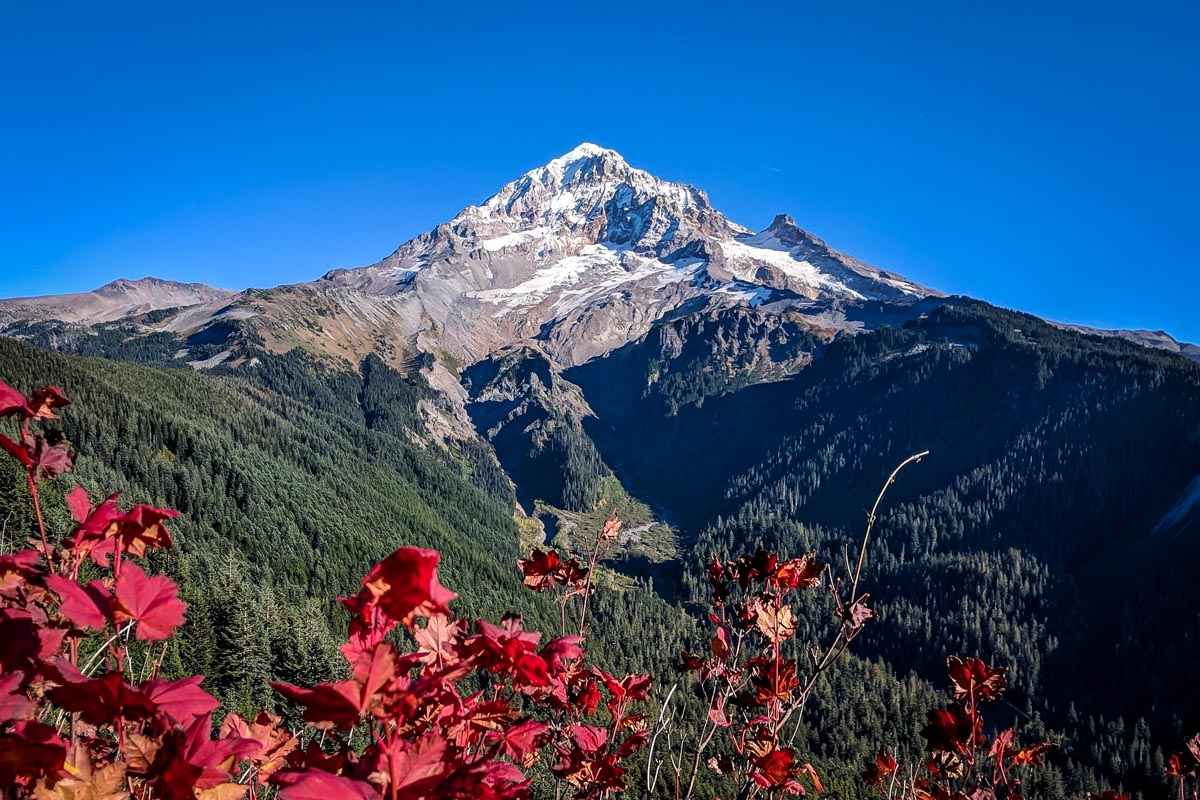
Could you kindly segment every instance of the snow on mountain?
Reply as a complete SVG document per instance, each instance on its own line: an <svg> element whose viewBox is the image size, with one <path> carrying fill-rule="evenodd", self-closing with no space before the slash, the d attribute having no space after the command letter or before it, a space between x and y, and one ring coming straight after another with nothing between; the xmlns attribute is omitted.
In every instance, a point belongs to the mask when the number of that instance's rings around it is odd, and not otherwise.
<svg viewBox="0 0 1200 800"><path fill-rule="evenodd" d="M586 143L507 184L480 205L466 207L451 220L401 245L392 255L372 267L330 271L318 282L372 294L393 296L429 322L417 342L429 342L435 333L440 347L468 359L478 358L500 345L538 338L565 364L580 363L640 335L661 316L684 306L760 304L775 301L857 302L875 300L907 303L937 293L833 250L783 215L758 235L714 209L703 190L659 178L629 164L618 152Z"/></svg>
<svg viewBox="0 0 1200 800"><path fill-rule="evenodd" d="M906 304L937 293L835 251L782 215L757 235L714 209L702 189L661 179L631 165L616 151L585 143L506 184L496 194L398 247L390 256L369 267L333 270L314 282L227 295L207 288L113 287L114 300L102 292L59 298L37 313L79 323L117 319L137 308L188 307L157 328L184 335L234 321L255 331L272 349L300 346L322 354L354 360L368 352L383 352L395 363L409 363L422 353L444 353L463 363L472 363L501 347L534 341L562 366L578 364L637 338L667 316L691 309L753 306L810 308L816 319L837 318L836 305L878 301Z"/></svg>

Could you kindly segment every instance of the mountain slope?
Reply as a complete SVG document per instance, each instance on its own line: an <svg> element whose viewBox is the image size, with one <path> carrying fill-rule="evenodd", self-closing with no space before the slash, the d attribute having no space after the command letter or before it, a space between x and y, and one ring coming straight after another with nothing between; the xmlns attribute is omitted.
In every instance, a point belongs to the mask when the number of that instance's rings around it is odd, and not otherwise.
<svg viewBox="0 0 1200 800"><path fill-rule="evenodd" d="M91 292L75 294L0 300L0 326L16 321L29 322L53 320L82 325L94 325L154 311L209 304L235 296L233 291L213 288L199 283L181 283L149 277L137 280L117 279Z"/></svg>
<svg viewBox="0 0 1200 800"><path fill-rule="evenodd" d="M100 477L184 509L204 558L183 549L197 576L221 570L221 548L275 592L295 598L338 591L364 560L402 540L444 548L471 608L545 611L515 588L511 566L519 547L542 541L568 549L618 505L636 522L607 571L608 583L628 590L597 602L613 657L664 672L691 630L699 564L713 551L742 552L763 542L793 554L815 548L833 559L860 529L862 510L890 468L913 451L933 451L893 489L871 555L868 583L882 620L860 642L873 664L852 663L820 713L913 741L917 730L894 733L901 704L922 696L950 653L981 656L1011 665L1019 712L1064 732L1055 781L1038 796L1059 797L1095 788L1094 771L1156 791L1150 736L1166 743L1200 721L1185 665L1200 659L1200 588L1180 566L1200 557L1200 366L1181 357L1194 351L1162 334L1081 330L941 294L837 252L782 214L757 234L725 218L699 189L657 179L604 148L584 145L523 176L367 268L332 271L316 281L225 295L114 287L118 300L66 298L0 302L3 333L46 349L153 364L152 369L54 356L21 344L1 341L7 379L60 381L103 420L70 431L112 469ZM843 765L876 744L866 733L833 743L812 733L813 752ZM135 385L130 409L100 399ZM877 717L863 709L884 695L896 703ZM811 630L824 613L815 606L799 623ZM148 446L124 455L119 443L144 440Z"/></svg>

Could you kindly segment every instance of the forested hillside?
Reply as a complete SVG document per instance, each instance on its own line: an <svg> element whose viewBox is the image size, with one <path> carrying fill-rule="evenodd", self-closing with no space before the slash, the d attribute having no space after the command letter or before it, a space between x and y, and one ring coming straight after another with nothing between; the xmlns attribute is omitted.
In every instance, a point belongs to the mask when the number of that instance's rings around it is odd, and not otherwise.
<svg viewBox="0 0 1200 800"><path fill-rule="evenodd" d="M929 449L932 454L897 486L871 556L882 623L862 646L898 669L934 678L949 653L983 653L1020 667L1026 712L1040 712L1054 725L1070 728L1078 757L1114 774L1141 775L1153 782L1162 758L1148 742L1175 741L1200 720L1200 705L1185 668L1200 656L1200 590L1185 567L1200 557L1194 483L1200 471L1200 364L1115 340L1068 333L1031 317L968 302L950 304L906 324L816 348L812 364L785 381L753 386L674 408L647 391L618 391L633 384L651 387L661 370L661 335L569 372L599 415L590 427L603 454L693 531L693 561L712 551L731 554L758 540L769 547L839 553L862 520L864 502L889 467L910 452Z"/></svg>
<svg viewBox="0 0 1200 800"><path fill-rule="evenodd" d="M932 451L892 488L869 555L865 583L880 617L822 682L800 741L838 797L864 795L857 773L881 743L904 757L920 754L921 710L934 702L948 654L976 655L1011 668L1009 704L998 720L1060 744L1028 796L1068 797L1118 781L1152 795L1161 790L1164 754L1200 723L1187 666L1200 657L1200 588L1184 566L1200 557L1194 485L1200 470L1200 365L1117 339L1082 335L979 303L958 300L935 305L901 324L856 337L821 330L809 320L748 310L677 315L615 352L562 373L534 347L501 353L462 371L467 407L480 436L440 430L448 400L415 368L403 374L373 355L354 365L256 349L254 360L197 374L169 356L178 341L53 335L42 325L34 341L110 360L57 353L0 338L0 377L20 388L60 384L75 400L63 430L82 454L74 476L90 490L179 508L178 543L157 565L178 579L192 608L171 655L178 674L207 673L209 688L236 711L270 707L297 713L265 690L267 676L306 686L343 670L335 649L347 622L334 597L351 592L366 568L402 544L437 548L463 614L497 618L514 609L543 630L555 619L552 605L524 590L514 564L531 542L577 546L616 504L639 517L630 528L659 538L622 540L594 603L594 657L613 668L650 671L667 690L681 651L695 647L706 559L765 547L839 561L862 529L866 507L891 468L911 452ZM18 470L0 494L7 550L33 525ZM819 636L831 623L824 600L809 600L797 636ZM558 539L544 523L567 519L580 529ZM66 509L58 502L50 517L65 526Z"/></svg>

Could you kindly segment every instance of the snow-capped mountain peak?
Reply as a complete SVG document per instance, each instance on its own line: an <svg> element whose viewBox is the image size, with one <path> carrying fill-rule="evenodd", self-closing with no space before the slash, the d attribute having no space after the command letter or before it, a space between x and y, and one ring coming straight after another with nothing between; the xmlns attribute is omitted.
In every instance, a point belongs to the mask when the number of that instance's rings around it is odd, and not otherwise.
<svg viewBox="0 0 1200 800"><path fill-rule="evenodd" d="M665 255L701 237L718 233L729 235L745 232L712 208L705 192L685 184L666 181L631 166L617 151L586 143L509 183L481 205L466 208L450 224L465 231L474 228L481 245L491 251L529 243L549 237L566 237L578 240L578 247L607 243Z"/></svg>

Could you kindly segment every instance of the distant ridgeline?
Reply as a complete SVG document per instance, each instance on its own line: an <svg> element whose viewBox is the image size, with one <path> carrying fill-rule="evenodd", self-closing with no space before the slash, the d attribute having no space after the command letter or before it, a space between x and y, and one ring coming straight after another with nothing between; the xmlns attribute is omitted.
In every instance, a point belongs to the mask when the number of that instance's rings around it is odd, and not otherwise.
<svg viewBox="0 0 1200 800"><path fill-rule="evenodd" d="M963 298L950 298L833 250L783 216L757 235L723 217L699 190L653 178L609 151L586 145L522 177L368 268L335 271L312 283L233 293L192 285L130 281L80 296L0 301L0 376L20 389L59 384L75 401L63 427L82 454L74 476L96 497L113 491L180 510L178 545L156 564L179 579L192 610L172 655L179 674L204 673L231 710L276 705L261 677L308 685L341 667L335 648L346 619L332 598L351 591L368 567L403 543L437 548L461 612L495 619L514 609L544 631L556 611L522 588L515 561L533 543L574 550L617 508L626 524L602 575L591 632L594 658L614 669L648 671L669 688L680 651L694 648L706 560L764 547L838 562L854 550L870 503L890 469L914 451L932 451L889 490L863 576L878 616L814 701L799 747L843 797L867 796L855 775L882 741L909 758L920 754L922 714L941 695L947 655L977 656L1009 668L1008 721L1059 744L1025 796L1063 799L1118 782L1148 797L1163 795L1163 755L1200 727L1200 696L1192 678L1200 646L1200 367L1192 347L1146 334L1149 348L1123 337L1074 330ZM21 472L0 474L0 517L6 550L32 530ZM796 621L802 638L831 621L820 598ZM67 512L61 503L48 512L63 530Z"/></svg>

